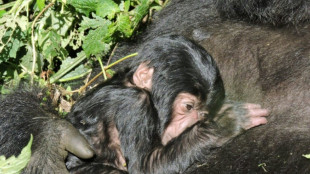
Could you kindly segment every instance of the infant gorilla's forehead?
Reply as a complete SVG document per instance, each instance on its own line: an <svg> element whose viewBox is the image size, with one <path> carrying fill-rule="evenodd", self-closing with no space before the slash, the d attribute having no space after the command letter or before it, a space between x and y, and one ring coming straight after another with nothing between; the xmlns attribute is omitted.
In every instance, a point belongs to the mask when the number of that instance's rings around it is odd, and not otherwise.
<svg viewBox="0 0 310 174"><path fill-rule="evenodd" d="M178 88L181 88L187 92L199 95L193 92L197 90L207 94L213 87L220 76L218 69L215 62L209 54L201 47L197 44L183 37L179 36L166 36L164 37L160 37L156 39L151 41L142 48L139 53L141 57L137 59L142 59L147 62L149 67L154 67L154 73L153 80L154 84L161 84L165 86L172 91L179 93Z"/></svg>

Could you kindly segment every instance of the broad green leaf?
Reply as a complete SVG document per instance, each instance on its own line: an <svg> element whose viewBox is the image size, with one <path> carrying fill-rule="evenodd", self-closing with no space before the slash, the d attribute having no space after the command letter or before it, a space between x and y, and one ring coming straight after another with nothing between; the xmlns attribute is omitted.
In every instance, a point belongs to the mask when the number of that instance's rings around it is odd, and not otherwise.
<svg viewBox="0 0 310 174"><path fill-rule="evenodd" d="M115 1L109 0L101 0L96 9L96 14L101 17L104 18L104 17L108 17L109 20L112 20L115 16L116 13L120 12L120 8L117 6L119 5L114 2Z"/></svg>
<svg viewBox="0 0 310 174"><path fill-rule="evenodd" d="M81 23L81 28L80 26L79 31L83 31L92 28L90 29L95 29L102 26L109 25L111 24L111 22L98 16L94 14L93 13L94 19L91 19L87 17L83 16L83 19Z"/></svg>
<svg viewBox="0 0 310 174"><path fill-rule="evenodd" d="M16 18L16 22L23 32L26 32L27 28L30 24L28 22L28 18L25 16L21 16Z"/></svg>
<svg viewBox="0 0 310 174"><path fill-rule="evenodd" d="M53 83L57 81L66 74L74 68L84 60L86 59L85 53L82 51L83 52L78 53L76 58L74 59L73 59L69 57L63 61L60 69L56 74L52 75L50 79L50 83Z"/></svg>
<svg viewBox="0 0 310 174"><path fill-rule="evenodd" d="M75 59L70 57L68 57L63 61L62 62L62 63L60 67L60 69L66 69L73 65L75 61Z"/></svg>
<svg viewBox="0 0 310 174"><path fill-rule="evenodd" d="M64 48L70 44L71 39L72 41L72 36L70 31L74 22L76 18L72 12L66 11L60 13L56 11L49 9L48 11L44 13L44 17L38 22L37 31L36 29L40 39L40 35L46 35L46 30L52 30L58 34L61 40L60 42L59 42L62 48Z"/></svg>
<svg viewBox="0 0 310 174"><path fill-rule="evenodd" d="M40 36L39 34L38 40L38 43L42 50L42 53L48 62L52 65L52 61L54 57L57 57L63 60L63 59L67 57L68 54L66 50L61 46L62 41L61 37L55 30L51 29L49 30L43 31Z"/></svg>
<svg viewBox="0 0 310 174"><path fill-rule="evenodd" d="M98 28L94 30L90 30L88 35L86 36L82 47L85 52L86 56L88 57L91 55L95 55L101 53L105 54L109 51L112 39L111 35L115 32L115 28L113 24L109 24L111 25L105 25Z"/></svg>
<svg viewBox="0 0 310 174"><path fill-rule="evenodd" d="M19 47L21 47L25 44L19 39L23 39L22 38L18 38L18 36L13 38L12 38L10 43L7 43L10 45L9 52L9 57L16 58L17 51L21 48ZM20 35L21 33L22 32L18 31L19 33L14 32L15 34Z"/></svg>
<svg viewBox="0 0 310 174"><path fill-rule="evenodd" d="M90 11L91 12L96 11L99 1L100 0L67 0L67 4L69 4L73 6L78 12L83 13L87 16L89 16Z"/></svg>
<svg viewBox="0 0 310 174"><path fill-rule="evenodd" d="M16 158L15 156L11 156L11 157L7 159L3 156L0 156L0 173L7 174L16 174L20 173L23 168L26 167L26 166L30 159L31 155L31 147L33 139L33 137L31 134L30 140L27 145L22 150L20 155Z"/></svg>
<svg viewBox="0 0 310 174"><path fill-rule="evenodd" d="M15 29L16 25L15 19L13 15L7 15L3 16L0 20L0 24L4 24L5 27Z"/></svg>
<svg viewBox="0 0 310 174"><path fill-rule="evenodd" d="M304 154L306 155L301 155L304 157L308 159L310 159L310 154Z"/></svg>
<svg viewBox="0 0 310 174"><path fill-rule="evenodd" d="M16 30L9 29L5 30L7 32L3 33L2 34L0 30L0 35L3 34L1 39L3 44L0 43L0 63L2 62L6 62L7 60L11 58L15 59L17 55L17 53L20 49L20 48L24 46L26 41L25 40L26 36L24 32L18 27L14 29Z"/></svg>
<svg viewBox="0 0 310 174"><path fill-rule="evenodd" d="M50 29L54 29L54 31L56 31L58 35L63 36L68 36L68 33L72 27L73 23L75 22L76 16L73 15L75 14L69 11L65 11L60 13L57 11L50 9L45 12L43 17L38 23L38 32L40 35L41 31L42 31Z"/></svg>
<svg viewBox="0 0 310 174"><path fill-rule="evenodd" d="M7 36L7 37L11 34L8 34L8 32L12 32L13 29L9 29L8 31L8 28L10 28L5 25L10 22L11 20L12 22L12 15L6 15L1 18L0 19L0 38L3 44L3 41L5 43L4 39L3 37ZM2 45L2 44L0 44L0 49Z"/></svg>
<svg viewBox="0 0 310 174"><path fill-rule="evenodd" d="M30 45L26 45L26 53L21 59L21 61L20 66L22 67L22 71L29 74L32 70L33 55L32 48ZM43 64L43 59L41 55L42 54L37 54L37 61L35 65L35 72L40 72L41 68L41 67Z"/></svg>
<svg viewBox="0 0 310 174"><path fill-rule="evenodd" d="M42 11L44 9L45 5L45 0L36 0L37 5L40 11Z"/></svg>
<svg viewBox="0 0 310 174"><path fill-rule="evenodd" d="M126 13L122 13L118 16L117 21L117 28L118 26L117 30L124 34L124 36L128 38L132 35L133 31L133 29L131 25L131 21L129 15Z"/></svg>
<svg viewBox="0 0 310 174"><path fill-rule="evenodd" d="M105 42L104 38L108 35L108 29L103 27L101 27L95 30L91 30L84 40L83 48L87 56L94 55L102 52L105 53L109 51L110 47L110 45L109 44Z"/></svg>
<svg viewBox="0 0 310 174"><path fill-rule="evenodd" d="M72 71L67 74L60 79L59 80L60 82L64 82L72 80L75 80L80 78L86 75L91 72L91 69L84 66L85 65L81 65L79 66Z"/></svg>

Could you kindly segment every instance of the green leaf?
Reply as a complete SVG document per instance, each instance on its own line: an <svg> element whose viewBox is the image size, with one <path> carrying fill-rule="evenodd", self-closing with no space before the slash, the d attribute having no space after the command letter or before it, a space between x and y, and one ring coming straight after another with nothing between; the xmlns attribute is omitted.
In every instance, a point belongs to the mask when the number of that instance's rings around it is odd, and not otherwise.
<svg viewBox="0 0 310 174"><path fill-rule="evenodd" d="M119 3L119 8L121 12L124 12L125 10L125 2L123 1L121 1L120 5Z"/></svg>
<svg viewBox="0 0 310 174"><path fill-rule="evenodd" d="M87 16L89 16L90 11L91 12L96 11L99 1L100 0L67 0L67 4L69 4L73 6L78 12L83 13Z"/></svg>
<svg viewBox="0 0 310 174"><path fill-rule="evenodd" d="M90 29L95 29L102 26L109 25L111 24L111 22L107 20L95 15L96 14L93 14L94 18L95 19L91 19L87 17L83 16L83 19L81 23L81 28L80 26L79 31L83 31L92 28Z"/></svg>
<svg viewBox="0 0 310 174"><path fill-rule="evenodd" d="M0 10L0 18L4 16L5 13L6 15L6 11L4 10Z"/></svg>
<svg viewBox="0 0 310 174"><path fill-rule="evenodd" d="M120 12L120 8L117 6L119 5L114 2L115 1L109 0L101 0L100 4L99 2L97 9L96 7L96 14L101 17L103 18L107 16L109 20L112 20L115 16L116 13Z"/></svg>
<svg viewBox="0 0 310 174"><path fill-rule="evenodd" d="M81 65L79 66L72 71L67 74L60 79L59 78L59 82L64 82L72 80L75 80L80 78L86 75L91 72L91 69L89 68L87 68L83 65Z"/></svg>
<svg viewBox="0 0 310 174"><path fill-rule="evenodd" d="M69 57L67 58L63 61L62 62L61 66L60 67L61 70L67 69L73 65L76 60L73 58Z"/></svg>
<svg viewBox="0 0 310 174"><path fill-rule="evenodd" d="M23 32L26 32L29 24L28 22L28 18L25 16L19 16L21 17L17 17L15 21L16 21L16 22Z"/></svg>
<svg viewBox="0 0 310 174"><path fill-rule="evenodd" d="M143 19L146 14L148 14L149 6L150 6L150 2L147 0L141 0L141 4L137 6L134 10L134 26L138 25L139 22Z"/></svg>
<svg viewBox="0 0 310 174"><path fill-rule="evenodd" d="M21 62L20 65L22 68L23 72L26 72L24 73L30 74L32 70L33 55L32 48L30 45L28 45L24 48L26 48L26 54L21 58ZM41 68L41 67L43 64L43 59L41 55L42 54L37 54L37 63L35 65L35 72L40 72Z"/></svg>
<svg viewBox="0 0 310 174"><path fill-rule="evenodd" d="M118 26L117 30L124 34L124 36L128 38L132 35L133 31L133 29L131 25L131 21L129 16L128 13L122 13L118 16L117 21L117 28Z"/></svg>
<svg viewBox="0 0 310 174"><path fill-rule="evenodd" d="M84 38L84 32L80 32L76 29L72 29L74 30L70 32L70 40L69 45L71 46L73 50L75 50L79 49L82 45L82 41Z"/></svg>
<svg viewBox="0 0 310 174"><path fill-rule="evenodd" d="M86 36L82 47L85 52L86 56L88 57L91 55L97 55L95 54L101 53L105 54L109 51L112 40L112 35L115 31L116 28L113 23L107 22L106 25L101 26L94 30L90 30L88 35Z"/></svg>
<svg viewBox="0 0 310 174"><path fill-rule="evenodd" d="M69 42L69 46L72 47L73 50L75 50L79 49L82 45L82 41L84 38L84 32L80 32L76 29L73 29L70 33L69 39L70 38Z"/></svg>
<svg viewBox="0 0 310 174"><path fill-rule="evenodd" d="M48 62L52 65L52 61L54 57L57 57L63 60L63 59L67 57L68 53L67 52L62 46L62 41L61 37L55 30L51 29L50 30L42 31L41 35L39 35L38 39L38 43L41 48L42 52L42 53Z"/></svg>
<svg viewBox="0 0 310 174"><path fill-rule="evenodd" d="M54 83L55 82L66 74L74 68L84 60L86 59L85 53L83 52L79 52L81 53L78 53L76 58L74 59L68 57L68 58L63 61L61 67L59 71L50 78L50 83Z"/></svg>
<svg viewBox="0 0 310 174"><path fill-rule="evenodd" d="M304 154L306 155L301 155L304 157L308 159L310 159L310 154Z"/></svg>
<svg viewBox="0 0 310 174"><path fill-rule="evenodd" d="M130 0L125 0L124 8L124 12L128 12L130 7Z"/></svg>
<svg viewBox="0 0 310 174"><path fill-rule="evenodd" d="M26 166L30 159L31 155L31 147L33 139L33 137L31 134L30 140L27 145L22 150L20 155L16 158L15 156L11 156L10 158L6 159L5 156L0 156L0 173L11 174L15 174L20 173L23 168L26 167Z"/></svg>
<svg viewBox="0 0 310 174"><path fill-rule="evenodd" d="M45 0L36 0L37 5L40 11L42 11L44 9L45 5Z"/></svg>
<svg viewBox="0 0 310 174"><path fill-rule="evenodd" d="M10 58L16 58L18 50L25 45L24 40L26 37L24 31L23 33L19 27L18 27L14 29L16 30L7 29L6 31L1 39L2 39L2 43L6 43L4 45L0 44L0 64L1 62L5 62Z"/></svg>
<svg viewBox="0 0 310 174"><path fill-rule="evenodd" d="M63 36L67 36L75 21L76 17L73 13L69 11L65 11L60 13L57 11L49 9L45 12L43 17L38 24L40 25L36 28L38 28L38 32L40 35L41 31L52 29L57 32L58 35Z"/></svg>
<svg viewBox="0 0 310 174"><path fill-rule="evenodd" d="M17 50L18 52L19 48L23 46L24 44L22 41L17 38L13 38L11 41L10 46L9 57L16 58Z"/></svg>
<svg viewBox="0 0 310 174"><path fill-rule="evenodd" d="M103 27L101 27L95 30L91 30L84 40L83 48L88 58L90 55L94 55L103 52L105 53L109 51L110 47L110 45L109 44L105 42L104 38L108 35L108 29Z"/></svg>

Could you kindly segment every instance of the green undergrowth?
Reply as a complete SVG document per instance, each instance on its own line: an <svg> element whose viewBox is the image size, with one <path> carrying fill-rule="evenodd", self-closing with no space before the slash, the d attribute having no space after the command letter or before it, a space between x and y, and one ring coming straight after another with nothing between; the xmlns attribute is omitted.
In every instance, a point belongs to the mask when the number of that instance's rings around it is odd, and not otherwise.
<svg viewBox="0 0 310 174"><path fill-rule="evenodd" d="M33 83L36 82L44 86L52 84L60 85L78 79L85 79L92 70L94 64L100 64L104 68L102 61L106 62L113 49L118 42L129 39L139 31L140 26L144 25L150 19L151 13L162 8L167 1L157 0L54 0L50 1L40 0L16 0L4 4L0 0L0 93L4 94L16 86L22 81Z"/></svg>
<svg viewBox="0 0 310 174"><path fill-rule="evenodd" d="M9 1L5 3L0 0L0 95L6 94L23 83L35 84L47 89L53 88L48 93L53 100L58 99L56 108L62 117L69 111L73 102L72 93L77 92L83 92L86 87L91 81L88 76L96 63L102 66L102 73L105 78L112 76L114 72L108 68L115 64L103 65L103 62L109 62L110 56L116 48L117 43L131 38L138 33L139 29L144 25L149 22L151 14L155 11L159 10L169 1L159 0L25 0ZM31 154L32 135L29 143L22 151L18 157L13 156L7 158L0 155L0 173L19 173L28 164ZM69 84L78 79L85 83L75 91ZM125 59L138 55L135 53L129 53Z"/></svg>

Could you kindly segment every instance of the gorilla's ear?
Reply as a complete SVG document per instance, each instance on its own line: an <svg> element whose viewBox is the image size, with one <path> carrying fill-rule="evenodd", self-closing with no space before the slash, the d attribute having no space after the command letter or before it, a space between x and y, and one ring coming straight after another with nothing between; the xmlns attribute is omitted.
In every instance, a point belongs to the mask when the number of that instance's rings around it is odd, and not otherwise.
<svg viewBox="0 0 310 174"><path fill-rule="evenodd" d="M133 81L136 86L140 88L145 88L143 89L151 90L152 86L152 78L154 70L154 68L148 67L146 62L142 62L144 63L141 63L135 72L133 76Z"/></svg>

